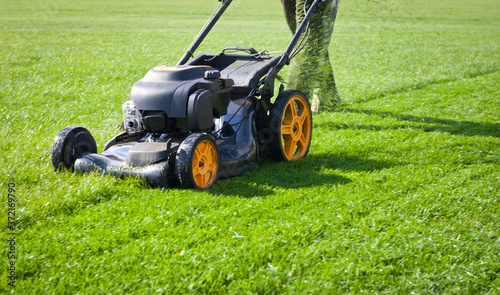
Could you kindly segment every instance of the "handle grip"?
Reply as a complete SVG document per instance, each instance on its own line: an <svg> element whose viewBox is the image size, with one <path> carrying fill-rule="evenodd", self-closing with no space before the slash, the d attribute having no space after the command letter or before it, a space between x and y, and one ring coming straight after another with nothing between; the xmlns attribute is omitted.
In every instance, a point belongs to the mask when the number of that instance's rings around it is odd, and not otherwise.
<svg viewBox="0 0 500 295"><path fill-rule="evenodd" d="M222 51L223 53L227 51L239 51L246 52L250 54L256 54L258 53L254 48L250 47L243 47L237 46L233 46L231 47L227 47Z"/></svg>

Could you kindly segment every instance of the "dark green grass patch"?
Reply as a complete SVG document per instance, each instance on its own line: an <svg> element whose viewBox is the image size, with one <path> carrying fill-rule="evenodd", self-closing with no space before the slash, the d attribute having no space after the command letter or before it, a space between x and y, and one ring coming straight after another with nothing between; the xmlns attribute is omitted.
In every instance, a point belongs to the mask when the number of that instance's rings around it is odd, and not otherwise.
<svg viewBox="0 0 500 295"><path fill-rule="evenodd" d="M220 180L210 190L154 189L135 179L125 180L92 174L53 173L50 163L50 150L54 136L66 125L81 125L93 132L100 152L108 140L119 132L122 102L127 101L131 85L157 64L175 64L216 5L218 1L160 2L155 1L45 1L0 1L4 10L0 17L0 112L4 115L0 129L0 181L4 196L0 238L7 242L7 183L15 182L17 201L16 288L7 285L8 245L0 246L2 294L119 294L250 293L341 294L345 293L492 294L500 293L500 232L499 221L500 170L499 5L494 1L363 1L342 1L330 49L337 82L344 103L336 110L313 116L313 138L309 156L292 164L264 160L258 169L235 178ZM227 46L252 46L260 50L283 51L290 37L278 1L235 1L199 51L218 51Z"/></svg>

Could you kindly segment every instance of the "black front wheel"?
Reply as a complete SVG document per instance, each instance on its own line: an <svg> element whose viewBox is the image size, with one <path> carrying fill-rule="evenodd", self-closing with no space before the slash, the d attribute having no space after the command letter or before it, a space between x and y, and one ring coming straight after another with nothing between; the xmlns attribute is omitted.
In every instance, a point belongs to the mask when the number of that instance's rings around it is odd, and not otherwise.
<svg viewBox="0 0 500 295"><path fill-rule="evenodd" d="M71 170L74 166L75 161L82 156L89 153L97 153L97 148L95 140L89 131L82 127L70 126L62 129L56 136L53 143L51 155L51 159L52 165L55 171L65 170L63 169Z"/></svg>

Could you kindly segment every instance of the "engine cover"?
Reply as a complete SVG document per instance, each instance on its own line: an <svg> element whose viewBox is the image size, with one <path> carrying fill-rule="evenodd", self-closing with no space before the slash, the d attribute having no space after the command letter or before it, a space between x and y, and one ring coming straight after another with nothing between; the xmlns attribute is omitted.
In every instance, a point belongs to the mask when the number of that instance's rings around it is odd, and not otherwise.
<svg viewBox="0 0 500 295"><path fill-rule="evenodd" d="M209 66L199 65L195 66L158 66L152 69L132 87L130 100L134 101L140 113L155 113L154 117L150 116L148 120L155 123L150 125L162 126L161 116L166 116L162 121L169 122L175 122L173 127L189 131L195 131L207 129L213 126L212 119L226 114L233 83L232 79L221 79L218 71ZM203 97L191 95L198 90L204 90ZM153 129L158 130L153 126L149 126ZM172 121L172 117L177 120Z"/></svg>
<svg viewBox="0 0 500 295"><path fill-rule="evenodd" d="M134 101L139 111L149 110L150 111L164 111L169 118L182 118L186 117L187 105L187 99L191 93L198 89L203 88L213 91L218 90L218 86L214 81L204 80L204 72L213 68L206 66L177 66L173 67L161 66L157 66L149 71L144 77L134 84L131 93L131 100Z"/></svg>

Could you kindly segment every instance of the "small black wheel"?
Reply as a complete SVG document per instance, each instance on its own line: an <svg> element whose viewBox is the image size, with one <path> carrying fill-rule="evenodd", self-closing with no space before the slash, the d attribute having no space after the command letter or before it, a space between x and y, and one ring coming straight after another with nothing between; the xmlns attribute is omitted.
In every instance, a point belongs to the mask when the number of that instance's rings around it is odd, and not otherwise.
<svg viewBox="0 0 500 295"><path fill-rule="evenodd" d="M82 156L89 153L97 153L97 148L96 143L90 132L86 128L74 126L70 126L62 129L56 136L53 143L51 155L51 159L52 165L55 171L59 171L65 169L71 170L73 167L76 160Z"/></svg>
<svg viewBox="0 0 500 295"><path fill-rule="evenodd" d="M309 150L312 133L312 119L309 101L303 93L295 90L288 90L280 93L277 98L271 111L270 120L270 127L272 134L269 145L273 159L277 161L294 161L306 156Z"/></svg>
<svg viewBox="0 0 500 295"><path fill-rule="evenodd" d="M182 142L177 151L175 163L175 173L183 188L189 188L204 189L208 188L214 184L217 178L219 163L219 153L217 145L213 137L203 133L195 133L190 135Z"/></svg>

